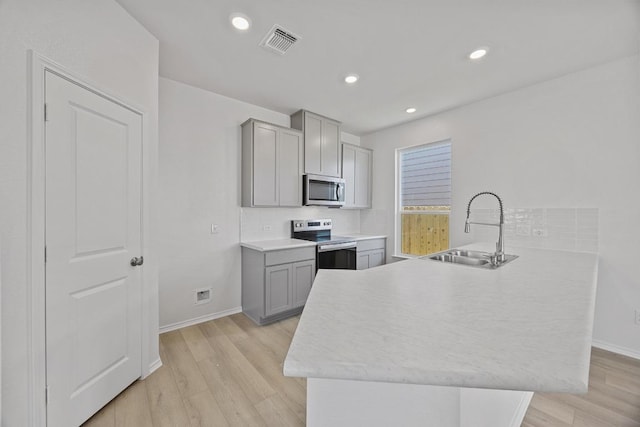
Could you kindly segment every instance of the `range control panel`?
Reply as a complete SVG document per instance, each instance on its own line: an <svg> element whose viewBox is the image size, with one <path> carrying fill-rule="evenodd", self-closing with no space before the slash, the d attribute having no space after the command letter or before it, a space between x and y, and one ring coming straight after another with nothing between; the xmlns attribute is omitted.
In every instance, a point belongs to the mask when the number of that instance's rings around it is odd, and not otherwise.
<svg viewBox="0 0 640 427"><path fill-rule="evenodd" d="M292 220L292 232L310 231L331 230L332 224L331 219L314 219L310 220Z"/></svg>

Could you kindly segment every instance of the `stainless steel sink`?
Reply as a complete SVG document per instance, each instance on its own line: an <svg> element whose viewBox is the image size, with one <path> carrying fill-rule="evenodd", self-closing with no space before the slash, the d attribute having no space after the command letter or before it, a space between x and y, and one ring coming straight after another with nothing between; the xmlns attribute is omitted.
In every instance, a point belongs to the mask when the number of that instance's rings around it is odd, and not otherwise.
<svg viewBox="0 0 640 427"><path fill-rule="evenodd" d="M445 252L447 254L455 256L472 258L481 259L490 259L493 254L485 252L479 251L467 250L457 249L453 249Z"/></svg>
<svg viewBox="0 0 640 427"><path fill-rule="evenodd" d="M500 262L495 261L495 254L486 252L461 249L451 249L446 251L424 257L421 258L446 263L466 265L486 269L495 269L517 258L517 255L504 255L504 261Z"/></svg>
<svg viewBox="0 0 640 427"><path fill-rule="evenodd" d="M475 266L483 266L491 262L487 259L472 258L464 256L460 256L447 253L443 253L445 254L440 254L428 257L432 260L450 263L461 264Z"/></svg>

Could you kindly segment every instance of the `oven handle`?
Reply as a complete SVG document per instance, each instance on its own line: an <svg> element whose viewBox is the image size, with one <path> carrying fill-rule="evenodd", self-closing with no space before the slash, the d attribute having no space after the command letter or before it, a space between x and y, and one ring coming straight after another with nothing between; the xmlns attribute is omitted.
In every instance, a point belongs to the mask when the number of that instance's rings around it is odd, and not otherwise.
<svg viewBox="0 0 640 427"><path fill-rule="evenodd" d="M356 242L344 242L346 243L330 244L322 245L318 245L318 252L324 252L333 251L337 250L344 249L356 248L357 244Z"/></svg>

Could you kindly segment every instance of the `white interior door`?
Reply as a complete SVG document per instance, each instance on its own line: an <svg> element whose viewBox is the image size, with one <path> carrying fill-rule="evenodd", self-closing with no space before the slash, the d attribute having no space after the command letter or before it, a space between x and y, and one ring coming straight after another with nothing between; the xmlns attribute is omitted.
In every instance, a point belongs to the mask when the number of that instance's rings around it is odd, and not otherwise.
<svg viewBox="0 0 640 427"><path fill-rule="evenodd" d="M45 143L46 147L46 347L48 395L47 422L49 427L79 425L113 398L141 375L141 267L130 265L131 257L141 257L141 181L142 119L140 114L50 72L45 73L45 93L47 112Z"/></svg>

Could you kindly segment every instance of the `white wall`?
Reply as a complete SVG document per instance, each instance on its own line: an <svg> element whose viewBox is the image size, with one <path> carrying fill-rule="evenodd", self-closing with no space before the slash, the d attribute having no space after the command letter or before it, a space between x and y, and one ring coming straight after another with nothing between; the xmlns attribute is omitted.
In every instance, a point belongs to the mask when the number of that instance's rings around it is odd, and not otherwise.
<svg viewBox="0 0 640 427"><path fill-rule="evenodd" d="M268 209L240 208L241 123L251 117L284 126L290 126L289 116L164 78L160 78L160 158L159 163L160 185L160 326L168 329L198 318L205 318L240 309L241 303L240 237L246 240L289 238L289 220L313 217L320 214L336 219L337 230L359 231L359 216L357 211L346 212L317 208ZM194 289L212 288L212 303L194 306ZM211 234L211 224L219 224L219 233ZM269 225L270 229L265 232L263 225Z"/></svg>
<svg viewBox="0 0 640 427"><path fill-rule="evenodd" d="M395 148L452 138L452 177L453 195L451 221L451 245L467 243L469 239L463 232L466 204L472 195L482 190L491 190L503 197L506 207L554 207L599 208L599 280L594 339L640 357L640 326L634 324L634 309L640 309L640 280L637 267L640 230L636 225L640 216L640 201L637 190L640 177L640 57L633 56L535 85L403 125L362 136L361 145L374 149L373 210L361 212L362 232L385 233L394 237ZM494 200L479 198L477 208L493 208Z"/></svg>
<svg viewBox="0 0 640 427"><path fill-rule="evenodd" d="M242 208L241 215L241 241L252 241L286 239L291 237L291 220L304 219L321 219L328 218L332 220L332 235L347 235L360 232L360 216L358 210L336 209L318 206L308 206L310 207L292 208Z"/></svg>
<svg viewBox="0 0 640 427"><path fill-rule="evenodd" d="M1 388L2 380L2 368L1 370L2 362L2 341L1 339L2 335L2 331L1 327L2 323L1 303L0 306L0 425L2 422L2 386ZM0 303L2 300L2 270L1 266L2 262L2 258L0 256ZM2 248L1 241L0 243L0 254Z"/></svg>
<svg viewBox="0 0 640 427"><path fill-rule="evenodd" d="M165 327L199 317L236 309L241 306L240 287L240 124L251 117L289 127L289 116L258 107L168 79L160 78L160 142L159 157L160 203L159 215L160 229L160 326ZM212 303L194 306L194 289L212 287ZM211 234L211 224L219 225L219 234Z"/></svg>
<svg viewBox="0 0 640 427"><path fill-rule="evenodd" d="M27 50L32 49L97 84L100 88L140 107L148 113L150 152L149 164L152 181L156 171L154 167L157 138L157 108L158 42L113 0L97 0L89 2L78 0L2 0L0 4L0 55L1 61L0 102L0 239L3 243L1 255L2 263L2 426L28 426L28 382L27 355L29 334L28 321L29 312L27 283L27 148L29 143L27 131L27 87L28 81ZM145 268L152 280L156 280L153 248L147 248ZM150 344L150 362L158 359L157 336ZM154 286L149 306L157 306L157 290ZM157 332L157 313L152 309L152 331Z"/></svg>

